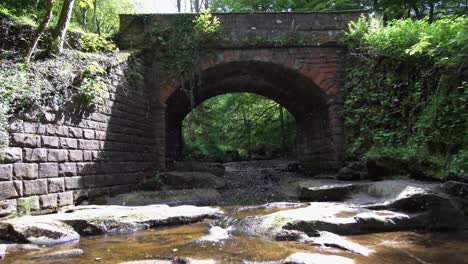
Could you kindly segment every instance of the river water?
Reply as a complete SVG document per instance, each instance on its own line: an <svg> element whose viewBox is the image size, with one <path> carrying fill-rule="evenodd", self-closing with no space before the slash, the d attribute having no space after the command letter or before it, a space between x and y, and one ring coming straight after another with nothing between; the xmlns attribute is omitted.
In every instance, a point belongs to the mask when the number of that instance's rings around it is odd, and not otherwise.
<svg viewBox="0 0 468 264"><path fill-rule="evenodd" d="M271 209L241 210L241 205L231 205L237 201L243 204L260 204L267 201L289 199L283 195L273 195L277 192L275 183L279 181L271 171L259 170L237 170L231 167L228 171L228 184L232 188L224 194L226 198L222 207L226 215L224 225L219 225L220 221L212 220L188 225L150 230L129 234L84 237L76 244L61 246L57 248L42 248L35 250L11 252L2 263L15 264L53 264L118 263L126 261L157 259L168 259L178 257L197 259L212 259L222 263L281 263L281 260L296 252L318 253L343 256L349 258L354 259L356 264L459 264L468 263L468 232L392 232L350 236L345 236L350 240L374 250L369 256L362 256L332 248L321 247L295 242L266 240L258 237L251 237L241 234L223 232L230 222L254 215L263 215L286 209ZM84 255L79 258L55 260L44 259L40 257L52 251L68 249L77 248L84 250ZM242 180L242 184L235 180L235 174L244 174L257 175L258 180ZM209 238L210 229L219 231L223 234L214 234L214 238L225 238L220 240Z"/></svg>

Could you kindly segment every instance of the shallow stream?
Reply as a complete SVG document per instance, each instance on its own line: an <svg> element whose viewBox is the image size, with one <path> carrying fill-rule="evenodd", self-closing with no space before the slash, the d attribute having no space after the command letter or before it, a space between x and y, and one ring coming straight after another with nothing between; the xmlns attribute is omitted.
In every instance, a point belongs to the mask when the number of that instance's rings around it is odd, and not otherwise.
<svg viewBox="0 0 468 264"><path fill-rule="evenodd" d="M208 234L211 222L206 222L182 226L150 230L129 234L83 237L78 244L62 246L58 249L80 248L85 252L81 258L53 260L40 259L41 255L58 248L43 248L39 250L16 252L11 253L3 263L7 264L23 264L27 263L42 264L62 263L67 264L102 263L117 263L128 261L151 259L165 259L177 257L187 257L195 259L213 259L223 263L253 263L251 262L278 263L293 252L303 252L339 255L354 259L357 264L426 264L430 263L453 264L468 263L468 233L441 233L393 232L351 236L347 236L348 239L375 250L369 257L357 255L333 248L319 247L296 242L286 242L272 241L241 235L232 235L228 239L215 242L199 240ZM238 212L236 207L228 207L224 209L228 217L235 218L271 213L279 209L268 209Z"/></svg>
<svg viewBox="0 0 468 264"><path fill-rule="evenodd" d="M273 201L289 201L284 195L274 195L278 192L277 184L280 180L273 170L257 170L257 168L240 170L231 167L226 176L229 189L224 193L225 201L221 202L225 217L221 220L211 220L182 226L168 227L129 234L122 234L82 237L80 243L52 248L41 248L33 250L11 252L2 263L9 264L59 264L71 264L104 263L111 264L137 260L185 258L215 260L219 263L279 263L294 252L318 253L343 256L354 260L356 264L468 264L468 232L391 232L349 236L345 236L350 240L375 251L368 256L362 256L334 248L322 247L297 242L273 241L234 232L227 232L232 223L250 216L268 214L282 210L290 210L294 208L247 208L238 204L260 204ZM51 252L73 248L82 249L85 253L79 258L52 260L41 258ZM213 235L214 230L219 231Z"/></svg>

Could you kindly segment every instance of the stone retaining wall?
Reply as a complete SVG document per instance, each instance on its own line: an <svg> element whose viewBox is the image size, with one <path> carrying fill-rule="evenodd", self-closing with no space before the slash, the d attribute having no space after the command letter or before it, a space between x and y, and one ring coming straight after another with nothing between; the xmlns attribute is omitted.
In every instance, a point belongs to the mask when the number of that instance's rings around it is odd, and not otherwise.
<svg viewBox="0 0 468 264"><path fill-rule="evenodd" d="M3 161L0 165L0 215L20 209L52 209L72 204L95 197L129 191L134 184L153 172L155 145L148 99L143 88L131 87L127 78L129 64L125 63L110 70L106 80L111 95L107 104L90 113L84 113L72 107L61 113L47 111L41 118L31 117L16 118L10 125L9 138L9 146L3 149Z"/></svg>

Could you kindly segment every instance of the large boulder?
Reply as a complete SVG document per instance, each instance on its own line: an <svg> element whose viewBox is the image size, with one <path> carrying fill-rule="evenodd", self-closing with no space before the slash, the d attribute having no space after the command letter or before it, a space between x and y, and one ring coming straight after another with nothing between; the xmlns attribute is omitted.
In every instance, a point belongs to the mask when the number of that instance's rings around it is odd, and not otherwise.
<svg viewBox="0 0 468 264"><path fill-rule="evenodd" d="M164 183L170 186L174 189L186 189L209 188L214 188L216 189L225 187L225 183L224 179L218 177L213 174L206 172L190 172L172 171L170 172L166 172L161 176Z"/></svg>
<svg viewBox="0 0 468 264"><path fill-rule="evenodd" d="M410 215L384 210L372 210L343 204L322 202L312 203L307 207L277 212L262 216L249 217L239 223L239 229L252 235L258 235L272 238L284 230L295 230L303 232L310 236L316 236L318 231L326 231L342 235L359 234L369 233L381 231L388 231L405 230L414 227L413 219Z"/></svg>
<svg viewBox="0 0 468 264"><path fill-rule="evenodd" d="M221 200L221 194L215 189L187 189L183 190L151 191L142 192L144 191L123 194L115 196L116 197L107 198L107 205L116 205L137 206L157 204L166 204L171 206L182 205L213 205L217 203Z"/></svg>
<svg viewBox="0 0 468 264"><path fill-rule="evenodd" d="M79 240L79 235L93 235L107 233L132 232L140 230L162 226L175 225L181 225L196 222L208 218L218 218L224 214L219 208L207 207L185 206L170 207L166 205L152 205L150 206L131 207L119 206L79 206L67 211L58 212L60 213L38 216L26 216L2 222L0 222L0 235L2 239L9 241L26 242L43 245L59 244Z"/></svg>

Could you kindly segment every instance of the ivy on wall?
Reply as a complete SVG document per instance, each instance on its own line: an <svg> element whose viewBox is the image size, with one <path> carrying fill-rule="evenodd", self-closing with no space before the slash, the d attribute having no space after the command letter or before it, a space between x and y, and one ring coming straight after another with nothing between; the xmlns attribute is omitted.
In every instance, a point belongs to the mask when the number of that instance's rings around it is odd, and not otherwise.
<svg viewBox="0 0 468 264"><path fill-rule="evenodd" d="M192 88L196 85L196 74L195 70L203 51L202 44L216 40L221 30L220 22L218 17L211 15L210 10L206 10L195 17L189 14L177 16L170 27L163 29L157 29L151 32L150 40L158 46L160 51L164 69L166 75L180 82L184 91L191 92ZM188 87L185 86L188 82Z"/></svg>
<svg viewBox="0 0 468 264"><path fill-rule="evenodd" d="M352 24L344 40L351 47L352 63L348 69L345 90L345 102L343 114L349 143L349 159L378 165L395 173L427 178L442 179L464 177L468 171L468 123L468 84L466 80L468 45L468 35L466 29L468 25L468 19L464 17L455 18L447 17L432 23L426 21L396 20L384 27L377 21L368 21L364 19Z"/></svg>

